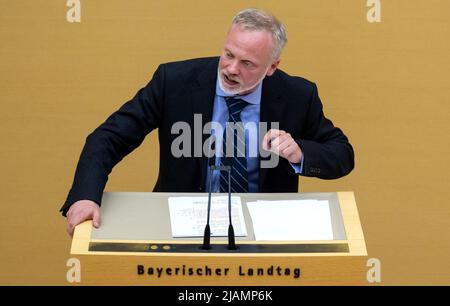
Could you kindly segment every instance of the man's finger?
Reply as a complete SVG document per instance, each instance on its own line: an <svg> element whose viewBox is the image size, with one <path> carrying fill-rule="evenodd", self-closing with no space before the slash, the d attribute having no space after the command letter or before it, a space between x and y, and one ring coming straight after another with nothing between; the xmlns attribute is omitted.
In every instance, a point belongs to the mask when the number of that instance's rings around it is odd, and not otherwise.
<svg viewBox="0 0 450 306"><path fill-rule="evenodd" d="M269 149L270 151L270 144L269 140L270 138L271 130L269 130L265 135L263 139L262 145L263 149L268 151Z"/></svg>
<svg viewBox="0 0 450 306"><path fill-rule="evenodd" d="M268 138L269 141L273 141L276 138L282 135L286 134L286 132L282 130L274 129L270 129L268 133L267 134L269 135Z"/></svg>
<svg viewBox="0 0 450 306"><path fill-rule="evenodd" d="M271 151L276 152L280 152L286 147L289 145L290 135L286 133L284 133L279 136L272 139L271 146Z"/></svg>
<svg viewBox="0 0 450 306"><path fill-rule="evenodd" d="M274 141L276 141L277 149L279 152L283 152L283 150L290 146L293 140L292 139L289 134L285 134L280 136Z"/></svg>
<svg viewBox="0 0 450 306"><path fill-rule="evenodd" d="M266 134L263 139L263 149L268 150L270 150L272 147L272 141L281 135L286 134L286 132L281 130L275 129L270 129Z"/></svg>
<svg viewBox="0 0 450 306"><path fill-rule="evenodd" d="M93 225L95 228L99 228L100 226L100 214L99 210L95 210L93 214Z"/></svg>
<svg viewBox="0 0 450 306"><path fill-rule="evenodd" d="M66 230L69 235L69 236L73 237L74 227L69 224L68 223Z"/></svg>
<svg viewBox="0 0 450 306"><path fill-rule="evenodd" d="M283 150L283 155L287 158L289 158L290 155L295 152L296 148L292 143L290 145Z"/></svg>

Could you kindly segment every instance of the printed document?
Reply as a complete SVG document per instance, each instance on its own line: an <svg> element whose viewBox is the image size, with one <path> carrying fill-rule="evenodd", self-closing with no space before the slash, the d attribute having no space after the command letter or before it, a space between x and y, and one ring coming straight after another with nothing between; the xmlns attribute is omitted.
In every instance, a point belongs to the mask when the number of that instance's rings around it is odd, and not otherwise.
<svg viewBox="0 0 450 306"><path fill-rule="evenodd" d="M169 197L168 201L169 203L170 218L173 237L203 237L207 218L208 197ZM228 236L229 217L228 210L228 196L211 196L210 226L211 230L211 236ZM247 232L240 197L232 196L231 199L232 224L235 232L235 236L247 236Z"/></svg>
<svg viewBox="0 0 450 306"><path fill-rule="evenodd" d="M293 200L271 201L258 201L254 202L248 202L247 205L251 216L256 240L288 240L292 241L307 240L333 240L333 235L329 205L329 201L309 200Z"/></svg>

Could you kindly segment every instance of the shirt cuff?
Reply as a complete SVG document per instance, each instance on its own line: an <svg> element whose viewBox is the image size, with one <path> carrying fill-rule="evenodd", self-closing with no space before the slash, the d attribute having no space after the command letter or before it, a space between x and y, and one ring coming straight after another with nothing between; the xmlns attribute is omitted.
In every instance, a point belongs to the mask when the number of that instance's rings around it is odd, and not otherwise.
<svg viewBox="0 0 450 306"><path fill-rule="evenodd" d="M304 161L304 157L302 155L302 158L300 162L301 163L296 163L294 164L289 162L292 167L294 170L296 174L300 174L302 173Z"/></svg>

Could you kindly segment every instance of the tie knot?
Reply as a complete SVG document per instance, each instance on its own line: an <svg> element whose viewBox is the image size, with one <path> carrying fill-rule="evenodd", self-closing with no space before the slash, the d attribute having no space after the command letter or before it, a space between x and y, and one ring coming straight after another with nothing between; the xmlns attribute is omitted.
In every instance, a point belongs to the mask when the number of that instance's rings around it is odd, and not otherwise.
<svg viewBox="0 0 450 306"><path fill-rule="evenodd" d="M225 100L228 107L230 117L234 117L239 118L240 114L244 108L248 105L248 102L245 101L241 99L232 97L225 97Z"/></svg>

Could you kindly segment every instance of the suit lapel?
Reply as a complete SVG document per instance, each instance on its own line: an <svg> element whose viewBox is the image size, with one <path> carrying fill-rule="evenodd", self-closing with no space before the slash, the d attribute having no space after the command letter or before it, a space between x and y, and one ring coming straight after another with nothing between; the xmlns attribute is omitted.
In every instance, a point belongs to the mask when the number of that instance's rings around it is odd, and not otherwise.
<svg viewBox="0 0 450 306"><path fill-rule="evenodd" d="M212 120L216 84L217 76L218 58L216 58L208 63L205 69L198 76L196 85L192 87L191 96L191 101L193 114L202 114L202 125L201 129L203 132L203 125ZM202 152L201 158L197 158L200 168L202 187L205 186L207 165L208 159ZM202 134L202 149L203 151L203 145L209 136L208 134Z"/></svg>
<svg viewBox="0 0 450 306"><path fill-rule="evenodd" d="M281 128L282 117L286 100L282 99L280 87L277 81L277 72L274 75L270 77L266 77L263 82L262 93L261 98L260 119L260 123L267 123L267 129L271 129L271 123L278 122ZM268 169L269 168L261 168L261 159L259 162L259 191L263 192L262 188L263 188L265 179ZM263 139L264 135L260 135L260 139Z"/></svg>

